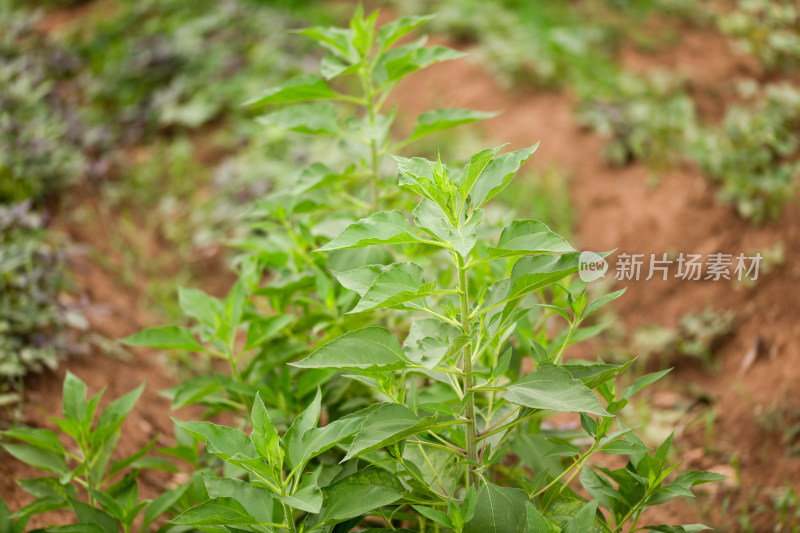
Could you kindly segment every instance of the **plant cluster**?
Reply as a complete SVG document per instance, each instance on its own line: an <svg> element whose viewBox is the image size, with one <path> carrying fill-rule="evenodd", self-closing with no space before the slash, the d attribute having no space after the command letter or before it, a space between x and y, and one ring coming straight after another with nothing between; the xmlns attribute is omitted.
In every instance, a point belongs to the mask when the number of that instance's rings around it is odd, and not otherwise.
<svg viewBox="0 0 800 533"><path fill-rule="evenodd" d="M581 123L609 140L604 149L604 156L612 165L625 165L635 160L643 160L656 167L665 167L675 162L680 147L688 143L697 127L693 101L687 94L679 90L679 84L675 78L663 72L655 73L646 78L621 72L601 86L592 86L591 90L585 91L579 107L578 118Z"/></svg>
<svg viewBox="0 0 800 533"><path fill-rule="evenodd" d="M737 0L733 2L723 2L718 0L715 5L716 23L720 30L734 39L734 44L746 53L755 55L766 67L787 70L797 66L800 61L800 6L789 0L778 1L760 0Z"/></svg>
<svg viewBox="0 0 800 533"><path fill-rule="evenodd" d="M0 202L14 202L32 198L38 202L84 174L88 163L80 150L86 130L71 109L70 103L57 90L59 84L73 75L79 64L77 58L68 51L44 39L34 28L36 18L12 8L7 0L0 1L0 84L3 88L0 98Z"/></svg>
<svg viewBox="0 0 800 533"><path fill-rule="evenodd" d="M732 332L735 326L735 316L733 312L717 312L712 309L706 309L698 313L690 313L681 317L677 328L668 328L660 326L653 326L644 328L637 331L634 338L634 345L642 358L647 359L654 356L664 356L668 357L674 355L695 357L700 359L707 364L712 363L712 352L719 342Z"/></svg>
<svg viewBox="0 0 800 533"><path fill-rule="evenodd" d="M81 326L81 317L73 310L67 310L58 302L64 285L62 269L64 249L50 242L42 225L42 217L30 209L30 202L0 207L0 406L16 401L19 395L13 390L27 372L40 370L45 367L55 369L59 353L64 353L70 345L68 325Z"/></svg>
<svg viewBox="0 0 800 533"><path fill-rule="evenodd" d="M669 456L671 437L653 452L615 417L635 395L667 373L658 371L623 384L620 377L631 365L564 359L568 347L599 332L585 321L623 291L589 300L577 275L580 253L539 220L520 220L500 226L487 216L487 205L507 187L536 147L503 153L500 147L479 150L459 169L437 160L394 156L397 171L387 175L388 157L430 134L491 116L466 109L439 109L422 113L410 134L401 138L391 126L397 110L384 108L391 89L410 72L463 55L449 48L403 39L429 17L403 17L377 28L377 13L367 16L359 9L347 28L313 27L300 32L328 50L318 74L302 74L264 92L250 104L273 107L260 122L294 131L337 138L350 163L338 169L316 161L304 167L255 204L236 267L239 278L225 298L215 298L197 289L181 289L178 302L195 327L164 326L145 330L125 340L126 344L202 354L224 361L230 370L188 379L167 392L175 408L201 404L209 416L229 411L231 425L176 420L178 444L162 452L187 462L195 471L191 482L150 501L139 499L134 480L141 467L170 467L146 457L147 449L117 463L108 463L121 424L140 391L134 391L111 404L92 425L98 397L85 401L85 386L68 374L64 391L64 417L55 424L76 442L77 450L64 448L56 434L35 429L5 433L30 445L6 445L16 457L55 475L30 492L74 510L80 525L62 531L129 531L143 510L145 524L161 523L154 515L172 515L163 530L328 532L367 531L541 532L632 531L695 532L706 526L639 525L643 512L722 476L700 472L676 473ZM625 466L614 469L592 464L600 453L627 456ZM39 500L39 507L5 516L10 525L48 507ZM578 429L557 423L558 413L574 420ZM116 483L113 477L127 468L132 472ZM578 479L588 499L572 489Z"/></svg>
<svg viewBox="0 0 800 533"><path fill-rule="evenodd" d="M776 84L764 87L755 105L750 108L734 107L727 113L721 128L707 130L699 136L693 150L693 157L706 173L721 184L721 195L724 200L735 205L740 215L757 223L776 218L781 213L783 206L795 197L800 165L795 159L800 141L796 129L800 121L800 92L788 84Z"/></svg>

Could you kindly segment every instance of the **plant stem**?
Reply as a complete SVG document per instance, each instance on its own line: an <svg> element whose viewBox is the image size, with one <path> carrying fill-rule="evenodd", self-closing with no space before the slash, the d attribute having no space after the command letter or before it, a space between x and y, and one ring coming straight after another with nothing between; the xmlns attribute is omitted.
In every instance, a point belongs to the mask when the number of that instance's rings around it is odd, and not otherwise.
<svg viewBox="0 0 800 533"><path fill-rule="evenodd" d="M475 412L472 369L472 348L471 341L465 345L463 350L462 367L465 393L466 397L466 446L467 456L470 461L477 463L478 459L475 420ZM458 271L458 290L460 295L461 311L461 328L464 335L469 338L471 334L469 310L469 299L466 272L464 259L456 253L456 259ZM474 466L470 465L468 469L468 486L476 485Z"/></svg>

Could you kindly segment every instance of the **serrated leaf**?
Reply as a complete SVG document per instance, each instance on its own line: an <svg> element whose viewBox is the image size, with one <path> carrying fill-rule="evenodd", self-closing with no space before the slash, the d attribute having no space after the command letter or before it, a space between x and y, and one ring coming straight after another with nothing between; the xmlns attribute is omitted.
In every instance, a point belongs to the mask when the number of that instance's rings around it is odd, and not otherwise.
<svg viewBox="0 0 800 533"><path fill-rule="evenodd" d="M427 417L420 417L407 407L399 404L384 404L370 413L365 419L361 430L354 439L343 461L347 461L353 457L384 447L426 430L433 426L438 418L436 415Z"/></svg>
<svg viewBox="0 0 800 533"><path fill-rule="evenodd" d="M273 519L274 496L265 489L253 486L249 483L239 479L204 476L203 481L210 499L230 498L240 503L246 512L259 522L269 522Z"/></svg>
<svg viewBox="0 0 800 533"><path fill-rule="evenodd" d="M519 169L535 151L538 147L538 143L532 147L499 155L492 158L479 174L470 193L474 207L480 207L504 189L510 182Z"/></svg>
<svg viewBox="0 0 800 533"><path fill-rule="evenodd" d="M609 533L609 529L607 525L594 514L597 506L597 502L591 502L588 504L574 498L562 498L551 505L543 515L558 526L562 528L562 531L572 533Z"/></svg>
<svg viewBox="0 0 800 533"><path fill-rule="evenodd" d="M497 247L488 249L490 257L507 257L521 255L548 253L561 253L574 252L573 248L564 238L552 231L544 223L534 220L523 220L514 222L505 228L501 234Z"/></svg>
<svg viewBox="0 0 800 533"><path fill-rule="evenodd" d="M249 513L237 499L228 497L212 498L188 510L168 522L177 525L206 526L258 525L259 521Z"/></svg>
<svg viewBox="0 0 800 533"><path fill-rule="evenodd" d="M331 368L343 370L357 370L369 372L397 370L406 367L410 363L403 353L399 342L396 336L388 330L380 327L373 326L349 332L340 336L317 349L307 357L290 365L300 368Z"/></svg>
<svg viewBox="0 0 800 533"><path fill-rule="evenodd" d="M566 370L550 363L541 363L538 368L507 388L505 397L507 401L530 408L551 410L563 412L582 412L606 416L611 416L600 403L596 395L580 381L572 377Z"/></svg>
<svg viewBox="0 0 800 533"><path fill-rule="evenodd" d="M594 389L625 371L633 362L633 359L622 365L604 364L584 364L568 363L561 366L570 373L575 378L581 380L589 389Z"/></svg>
<svg viewBox="0 0 800 533"><path fill-rule="evenodd" d="M468 256L474 247L477 241L478 226L483 222L485 217L483 210L478 209L473 212L469 219L463 222L460 227L453 226L447 219L439 206L431 200L423 198L414 211L415 226L424 229L435 236L440 240L450 245L464 258Z"/></svg>
<svg viewBox="0 0 800 533"><path fill-rule="evenodd" d="M327 84L322 77L314 75L302 75L293 78L278 86L270 88L254 99L248 101L243 105L260 105L270 103L284 103L337 98L338 96Z"/></svg>
<svg viewBox="0 0 800 533"><path fill-rule="evenodd" d="M384 25L378 29L377 36L377 45L379 50L383 51L403 36L407 34L426 22L434 18L431 14L427 16L405 16L394 20Z"/></svg>
<svg viewBox="0 0 800 533"><path fill-rule="evenodd" d="M336 523L348 519L364 515L380 507L394 503L402 497L402 493L384 486L359 483L344 483L335 486L329 493L323 520L328 523Z"/></svg>
<svg viewBox="0 0 800 533"><path fill-rule="evenodd" d="M401 244L419 242L423 240L418 236L405 217L400 211L393 211L376 213L349 226L336 238L317 251L322 251L361 247L379 244Z"/></svg>
<svg viewBox="0 0 800 533"><path fill-rule="evenodd" d="M464 533L493 533L524 532L527 526L527 506L528 499L527 495L523 490L514 488L502 487L488 482L482 486L478 492L476 509L473 518L465 525Z"/></svg>
<svg viewBox="0 0 800 533"><path fill-rule="evenodd" d="M373 281L356 306L350 313L355 313L395 306L432 295L435 291L435 281L425 283L422 278L423 274L422 268L413 263L397 263L383 269L376 275Z"/></svg>
<svg viewBox="0 0 800 533"><path fill-rule="evenodd" d="M214 424L210 422L184 422L172 418L176 425L190 433L206 445L206 451L215 455L226 461L233 459L239 460L257 458L256 453L252 443L247 435L242 431L235 428Z"/></svg>

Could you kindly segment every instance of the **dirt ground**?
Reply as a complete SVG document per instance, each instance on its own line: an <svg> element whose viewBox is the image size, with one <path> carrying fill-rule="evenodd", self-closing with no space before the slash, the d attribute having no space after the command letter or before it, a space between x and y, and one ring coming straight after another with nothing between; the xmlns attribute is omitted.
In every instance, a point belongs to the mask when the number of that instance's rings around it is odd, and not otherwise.
<svg viewBox="0 0 800 533"><path fill-rule="evenodd" d="M780 220L754 228L738 217L733 208L718 203L714 186L689 164L661 175L654 186L649 170L641 164L612 169L601 158L602 139L579 128L574 117L574 99L567 93L504 90L491 76L467 60L458 60L414 75L399 89L396 101L409 116L435 105L503 111L484 125L487 137L518 148L542 141L528 168L544 170L553 167L571 177L570 186L576 211L578 246L590 250L617 249L617 253L748 253L784 243L785 261L760 278L753 288L737 288L732 282L667 280L616 283L629 291L613 305L628 333L652 323L675 327L681 316L707 308L736 310L736 329L713 354L718 363L710 368L693 361L671 361L676 368L660 391L653 408L682 409L700 399L717 417L710 432L704 423L687 424L697 414L693 410L680 420L675 444L686 467L717 470L733 478L710 488L693 504L678 500L656 510L649 522L703 522L725 531L737 531L735 508L752 498L767 500L771 490L791 483L800 491L800 457L791 455L785 433L779 429L767 433L763 420L765 412L777 412L787 426L792 412L800 410L796 385L800 379L800 306L797 289L800 278L800 212L791 205ZM173 383L152 352L136 352L125 362L96 353L70 359L56 372L33 376L27 383L22 423L52 428L47 416L60 412L60 384L67 368L89 384L92 393L106 386L105 403L146 381L145 394L123 429L122 453L132 453L160 432L159 444L169 445L171 429L169 402L157 394ZM633 50L623 50L622 59L627 68L641 72L658 67L682 69L690 82L690 89L703 116L714 121L723 115L736 76L761 74L752 63L733 54L719 36L686 27L678 45L652 55ZM120 338L154 322L142 310L142 293L129 287L121 287L112 272L85 254L73 266L79 282L93 303L92 329L111 338ZM30 500L13 485L12 478L29 476L31 471L5 454L0 459L0 491L13 509ZM63 229L74 241L113 255L107 244L113 225L89 226L61 221ZM224 262L216 261L208 266L208 284L213 292L225 291ZM755 523L756 531L767 531L772 519L767 512ZM743 361L754 345L760 346L755 362L743 368ZM162 476L150 476L144 482L157 486L170 481ZM159 253L156 236L152 253Z"/></svg>

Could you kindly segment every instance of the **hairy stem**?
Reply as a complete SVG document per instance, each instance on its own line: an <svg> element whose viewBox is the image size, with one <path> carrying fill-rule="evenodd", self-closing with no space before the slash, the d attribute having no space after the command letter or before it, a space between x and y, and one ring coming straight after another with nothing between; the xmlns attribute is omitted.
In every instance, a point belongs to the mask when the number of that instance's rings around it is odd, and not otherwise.
<svg viewBox="0 0 800 533"><path fill-rule="evenodd" d="M478 458L475 419L475 409L472 370L472 345L469 341L463 348L462 366L464 389L466 400L466 447L468 460L478 463ZM458 273L458 291L460 296L461 312L461 328L464 335L470 338L471 332L470 328L469 301L465 263L460 255L456 254ZM468 486L477 485L474 468L471 464L468 469Z"/></svg>

